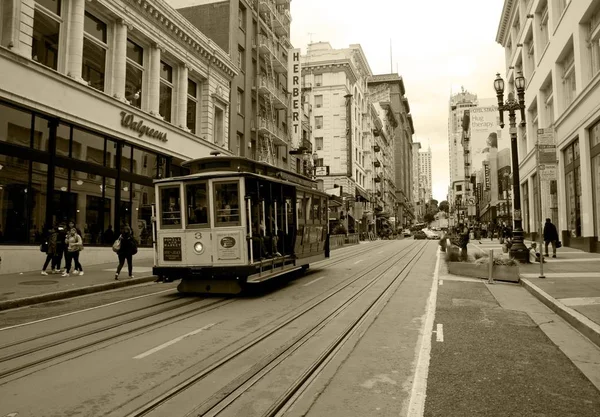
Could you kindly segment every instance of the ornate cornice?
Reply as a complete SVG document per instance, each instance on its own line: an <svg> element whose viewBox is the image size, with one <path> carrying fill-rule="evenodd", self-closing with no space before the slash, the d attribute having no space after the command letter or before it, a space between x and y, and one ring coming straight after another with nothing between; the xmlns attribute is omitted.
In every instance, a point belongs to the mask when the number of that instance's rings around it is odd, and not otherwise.
<svg viewBox="0 0 600 417"><path fill-rule="evenodd" d="M328 72L332 72L335 70L339 71L340 69L346 72L346 73L351 79L353 83L359 78L352 66L349 60L343 59L345 60L337 60L325 61L310 63L303 63L302 67L302 71L308 73L316 73L318 74Z"/></svg>
<svg viewBox="0 0 600 417"><path fill-rule="evenodd" d="M514 0L505 0L498 29L496 38L496 42L505 47L506 38L509 31L510 26L509 25L514 7Z"/></svg>
<svg viewBox="0 0 600 417"><path fill-rule="evenodd" d="M167 32L171 33L186 45L230 77L234 77L237 73L233 64L230 60L227 54L210 39L194 26L163 0L131 0L143 14L152 19Z"/></svg>

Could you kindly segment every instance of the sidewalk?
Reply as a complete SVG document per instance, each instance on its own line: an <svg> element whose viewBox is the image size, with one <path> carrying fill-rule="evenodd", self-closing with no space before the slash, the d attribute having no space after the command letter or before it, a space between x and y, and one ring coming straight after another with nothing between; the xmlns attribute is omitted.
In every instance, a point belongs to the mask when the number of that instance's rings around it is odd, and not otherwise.
<svg viewBox="0 0 600 417"><path fill-rule="evenodd" d="M133 274L135 278L129 280L126 265L121 273L119 281L114 280L117 262L84 267L84 276L71 275L67 277L63 277L59 274L40 275L40 271L14 274L5 274L0 277L0 310L3 310L51 301L133 285L150 282L156 279L152 274L152 260L142 260L134 264Z"/></svg>
<svg viewBox="0 0 600 417"><path fill-rule="evenodd" d="M545 258L546 262L542 265L545 278L540 278L540 262L520 265L521 284L540 300L594 343L600 347L600 254L590 253L567 247L557 249L557 258ZM476 240L471 241L469 249L472 254L476 249L487 253L490 249L494 251L494 256L501 256L503 250L497 239L491 243L489 239L485 239L480 242ZM530 246L532 241L525 241L526 246Z"/></svg>

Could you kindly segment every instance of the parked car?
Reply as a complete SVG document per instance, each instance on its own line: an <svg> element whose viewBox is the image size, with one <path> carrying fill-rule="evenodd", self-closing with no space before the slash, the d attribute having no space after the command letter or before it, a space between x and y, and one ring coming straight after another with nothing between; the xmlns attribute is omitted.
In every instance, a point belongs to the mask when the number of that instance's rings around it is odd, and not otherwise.
<svg viewBox="0 0 600 417"><path fill-rule="evenodd" d="M425 229L421 230L426 234L427 239L432 239L432 240L440 238L439 233L429 229Z"/></svg>
<svg viewBox="0 0 600 417"><path fill-rule="evenodd" d="M425 232L421 231L415 231L413 235L413 238L416 240L424 239L422 240L424 240L428 238Z"/></svg>
<svg viewBox="0 0 600 417"><path fill-rule="evenodd" d="M412 234L410 230L408 229L404 229L403 232L403 236L406 237L410 237Z"/></svg>

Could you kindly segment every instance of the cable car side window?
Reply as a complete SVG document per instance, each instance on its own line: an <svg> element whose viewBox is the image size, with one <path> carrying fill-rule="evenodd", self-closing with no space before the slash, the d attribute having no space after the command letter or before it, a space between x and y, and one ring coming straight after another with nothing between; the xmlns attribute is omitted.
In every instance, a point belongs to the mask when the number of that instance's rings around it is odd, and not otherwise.
<svg viewBox="0 0 600 417"><path fill-rule="evenodd" d="M167 187L160 187L160 210L161 228L181 229L181 200L179 183L177 186Z"/></svg>
<svg viewBox="0 0 600 417"><path fill-rule="evenodd" d="M240 226L239 188L239 182L213 182L215 210L216 227L231 226Z"/></svg>
<svg viewBox="0 0 600 417"><path fill-rule="evenodd" d="M186 184L187 223L187 227L190 228L209 227L209 220L208 216L209 210L209 204L207 190L207 185L206 181L201 183Z"/></svg>

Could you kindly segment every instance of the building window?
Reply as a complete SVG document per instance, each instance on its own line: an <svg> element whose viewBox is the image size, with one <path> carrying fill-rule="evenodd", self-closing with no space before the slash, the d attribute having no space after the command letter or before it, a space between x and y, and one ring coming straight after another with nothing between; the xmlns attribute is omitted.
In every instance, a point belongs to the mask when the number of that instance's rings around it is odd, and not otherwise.
<svg viewBox="0 0 600 417"><path fill-rule="evenodd" d="M317 150L322 150L323 148L323 137L316 137L315 140L315 145Z"/></svg>
<svg viewBox="0 0 600 417"><path fill-rule="evenodd" d="M237 94L237 113L241 115L244 115L244 92L240 89L238 87Z"/></svg>
<svg viewBox="0 0 600 417"><path fill-rule="evenodd" d="M544 4L540 10L539 17L540 15L540 21L538 35L539 33L538 40L539 38L540 51L543 51L549 41L548 20L549 20L548 5L545 1Z"/></svg>
<svg viewBox="0 0 600 417"><path fill-rule="evenodd" d="M554 122L554 107L553 92L551 79L546 88L543 89L543 94L545 102L544 122L546 127L552 126Z"/></svg>
<svg viewBox="0 0 600 417"><path fill-rule="evenodd" d="M244 32L246 29L246 9L240 1L238 13L238 22L239 28L243 30Z"/></svg>
<svg viewBox="0 0 600 417"><path fill-rule="evenodd" d="M317 87L322 85L323 81L323 75L321 74L317 74L314 76L315 86L317 86Z"/></svg>
<svg viewBox="0 0 600 417"><path fill-rule="evenodd" d="M574 55L572 50L563 60L561 63L562 71L563 97L563 110L565 109L572 103L576 96L576 87L575 68Z"/></svg>
<svg viewBox="0 0 600 417"><path fill-rule="evenodd" d="M600 121L598 121L589 129L591 162L592 168L592 180L594 216L595 232L595 236L597 236L600 242Z"/></svg>
<svg viewBox="0 0 600 417"><path fill-rule="evenodd" d="M166 122L171 122L172 110L173 74L173 70L171 66L161 61L160 86L160 91L159 112Z"/></svg>
<svg viewBox="0 0 600 417"><path fill-rule="evenodd" d="M107 45L107 26L108 25L88 12L85 12L84 25L83 60L82 65L82 78L87 81L90 86L100 91L104 91L105 85L105 78L106 58L108 46Z"/></svg>
<svg viewBox="0 0 600 417"><path fill-rule="evenodd" d="M590 50L591 77L593 77L600 72L600 3L599 6L591 17L589 22L588 29L588 46Z"/></svg>
<svg viewBox="0 0 600 417"><path fill-rule="evenodd" d="M237 63L238 67L240 70L244 70L245 66L245 51L243 47L238 45L238 56Z"/></svg>
<svg viewBox="0 0 600 417"><path fill-rule="evenodd" d="M563 152L565 168L565 182L567 202L567 225L569 233L573 237L577 237L581 236L581 177L580 166L579 141L577 138L574 142L567 146Z"/></svg>
<svg viewBox="0 0 600 417"><path fill-rule="evenodd" d="M32 59L39 63L55 70L58 70L58 62L60 30L62 21L61 14L61 7L62 5L60 0L37 0L35 4L33 27L32 48Z"/></svg>
<svg viewBox="0 0 600 417"><path fill-rule="evenodd" d="M220 146L224 146L224 111L220 107L216 106L214 108L214 121L213 119L214 125L213 127L214 131L214 143Z"/></svg>
<svg viewBox="0 0 600 417"><path fill-rule="evenodd" d="M127 43L126 81L125 94L126 98L133 107L141 108L142 86L144 70L144 52L143 48L128 38Z"/></svg>
<svg viewBox="0 0 600 417"><path fill-rule="evenodd" d="M571 0L556 0L557 10L557 14L558 18L557 21L557 26L560 17L564 11Z"/></svg>
<svg viewBox="0 0 600 417"><path fill-rule="evenodd" d="M198 88L197 83L189 79L188 78L187 101L187 127L192 133L196 133L197 110L198 102Z"/></svg>
<svg viewBox="0 0 600 417"><path fill-rule="evenodd" d="M315 95L315 105L317 108L321 108L323 105L323 96L321 95Z"/></svg>
<svg viewBox="0 0 600 417"><path fill-rule="evenodd" d="M315 128L318 129L322 129L323 127L323 116L315 116Z"/></svg>

